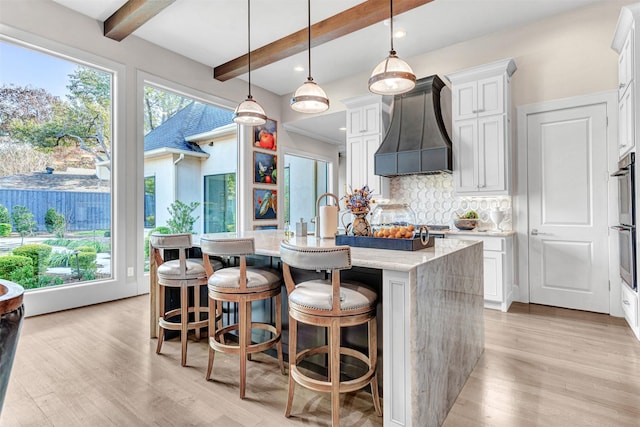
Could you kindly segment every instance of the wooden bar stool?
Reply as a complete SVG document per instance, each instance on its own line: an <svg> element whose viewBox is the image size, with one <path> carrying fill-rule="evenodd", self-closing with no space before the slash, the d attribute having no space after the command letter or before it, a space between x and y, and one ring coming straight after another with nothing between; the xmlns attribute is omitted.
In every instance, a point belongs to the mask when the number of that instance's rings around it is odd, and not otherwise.
<svg viewBox="0 0 640 427"><path fill-rule="evenodd" d="M376 293L357 282L340 280L340 270L351 268L350 248L346 246L320 248L298 247L285 241L280 244L280 254L283 265L283 274L288 294L289 308L289 388L285 416L289 417L291 413L295 383L315 391L331 393L332 423L334 427L339 427L339 394L354 391L370 385L375 410L378 416L382 415L379 398L377 378L377 356ZM298 322L328 328L328 345L297 351L297 334ZM341 346L341 328L359 325L368 322L368 356L357 350ZM326 381L311 378L298 369L298 364L304 359L315 354L328 354L328 376ZM358 378L340 381L340 356L348 356L361 360L368 366L368 371ZM308 270L327 270L331 272L331 278L310 280L296 284L293 279L290 267Z"/></svg>
<svg viewBox="0 0 640 427"><path fill-rule="evenodd" d="M281 275L278 271L267 268L247 266L246 256L255 253L254 238L213 239L202 237L201 245L205 269L209 276L208 289L210 315L209 336L209 355L206 379L210 379L212 371L215 351L240 355L240 398L244 399L246 387L246 364L252 353L261 352L275 346L282 374L285 374L282 352L281 331L282 327L281 310ZM252 321L251 302L275 298L275 325ZM238 303L239 318L237 323L224 326L220 323L213 321L213 307L222 302ZM209 255L226 256L238 256L240 266L224 268L215 272L210 268ZM252 329L262 329L271 333L271 338L265 341L253 344L251 340ZM238 345L229 343L224 335L232 331L238 331Z"/></svg>
<svg viewBox="0 0 640 427"><path fill-rule="evenodd" d="M151 256L155 258L157 264L158 294L160 306L158 326L158 340L156 352L160 354L164 339L164 330L180 330L181 348L181 365L186 366L187 350L187 337L189 329L195 331L196 340L200 339L201 328L207 327L209 310L205 307L200 307L200 287L207 285L207 274L202 263L192 261L187 258L187 250L192 247L192 237L191 233L179 234L153 234L150 237ZM180 288L180 307L165 312L165 287ZM179 259L165 261L165 255L167 250L179 250ZM189 288L193 288L193 306L189 305ZM193 313L193 321L189 319L189 313ZM207 315L203 320L202 314ZM180 321L175 320L179 315Z"/></svg>

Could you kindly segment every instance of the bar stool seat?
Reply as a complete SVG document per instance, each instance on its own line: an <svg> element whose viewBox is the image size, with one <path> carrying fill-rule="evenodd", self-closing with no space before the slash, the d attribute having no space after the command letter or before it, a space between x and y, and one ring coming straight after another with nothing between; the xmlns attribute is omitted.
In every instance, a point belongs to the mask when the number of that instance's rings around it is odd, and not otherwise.
<svg viewBox="0 0 640 427"><path fill-rule="evenodd" d="M202 237L201 243L204 265L208 275L208 293L210 310L223 302L238 303L238 322L225 326L221 322L213 321L210 313L209 336L209 358L206 379L210 379L212 374L215 351L240 355L240 398L244 399L246 392L246 364L252 353L260 352L276 347L281 373L285 374L281 340L282 320L281 292L282 276L278 271L268 268L247 266L246 256L255 253L254 238L225 238L219 239ZM251 306L253 301L267 300L275 298L275 324L253 321ZM214 272L209 265L209 255L238 257L240 265L236 267L228 267ZM269 332L271 337L261 342L252 343L252 329L259 329ZM224 336L231 332L237 332L238 344L230 342Z"/></svg>
<svg viewBox="0 0 640 427"><path fill-rule="evenodd" d="M203 264L187 259L187 250L192 247L192 237L191 233L173 234L159 234L155 233L150 236L151 255L155 257L157 265L158 290L160 306L158 340L156 353L160 354L164 340L164 330L173 330L180 331L181 349L181 365L186 367L187 353L187 339L188 331L195 330L196 341L200 339L201 328L207 327L209 323L208 319L209 311L206 307L200 307L200 288L207 285L207 274ZM165 291L167 287L180 289L180 307L165 311ZM179 258L175 260L165 260L164 252L168 250L178 250ZM193 289L193 306L189 305L189 289ZM193 321L189 316L193 314Z"/></svg>
<svg viewBox="0 0 640 427"><path fill-rule="evenodd" d="M376 293L359 282L340 280L340 270L351 269L350 248L347 246L325 247L299 247L285 241L280 244L280 254L283 265L283 274L288 294L289 308L289 387L285 416L290 417L296 383L309 389L331 394L332 426L339 427L339 393L353 392L370 385L375 410L378 416L382 415L379 398L377 376L377 356ZM328 335L328 344L300 350L297 347L297 331L299 323L326 328ZM341 344L341 328L354 326L368 324L368 354ZM305 373L297 367L305 359L316 354L326 354L328 362L328 373L326 381L320 380ZM367 371L358 377L344 381L340 379L341 356L358 359L367 366ZM331 272L331 279L314 279L295 283L290 267L307 270L326 270Z"/></svg>

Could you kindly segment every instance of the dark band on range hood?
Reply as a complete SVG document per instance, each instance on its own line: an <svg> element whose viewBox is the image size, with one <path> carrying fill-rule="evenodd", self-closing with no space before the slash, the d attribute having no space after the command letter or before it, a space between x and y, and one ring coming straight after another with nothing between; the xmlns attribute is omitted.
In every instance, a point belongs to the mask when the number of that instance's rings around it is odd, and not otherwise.
<svg viewBox="0 0 640 427"><path fill-rule="evenodd" d="M376 175L387 176L393 176L411 174L432 174L445 172L452 173L452 145L448 132L451 122L451 91L436 74L417 81L416 86L412 91L394 97L392 117L389 129L374 157L374 169Z"/></svg>

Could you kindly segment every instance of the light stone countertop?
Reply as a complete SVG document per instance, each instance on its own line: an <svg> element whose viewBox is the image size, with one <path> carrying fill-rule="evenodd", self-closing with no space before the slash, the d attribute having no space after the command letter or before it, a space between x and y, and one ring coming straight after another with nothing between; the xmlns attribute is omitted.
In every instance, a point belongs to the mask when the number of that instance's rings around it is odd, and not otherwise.
<svg viewBox="0 0 640 427"><path fill-rule="evenodd" d="M509 230L507 231L491 231L493 230L480 231L476 229L472 230L463 230L452 229L446 230L444 232L445 235L463 235L489 237L507 237L514 236L517 232Z"/></svg>
<svg viewBox="0 0 640 427"><path fill-rule="evenodd" d="M435 239L435 246L417 251L408 251L351 247L351 257L353 266L405 272L411 271L417 267L430 261L479 243L474 241ZM285 239L284 230L257 230L255 231L247 231L224 233L212 233L194 237L194 245L199 245L199 237L219 238L251 237L255 239L256 254L268 256L279 256L279 243ZM295 245L307 247L335 247L335 239L321 239L310 235L305 238L294 237L288 240Z"/></svg>

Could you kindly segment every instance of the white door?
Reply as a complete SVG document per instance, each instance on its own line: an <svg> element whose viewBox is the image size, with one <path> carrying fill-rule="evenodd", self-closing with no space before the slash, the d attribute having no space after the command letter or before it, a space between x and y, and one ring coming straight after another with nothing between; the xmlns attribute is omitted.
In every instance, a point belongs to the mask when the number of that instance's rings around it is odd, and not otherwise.
<svg viewBox="0 0 640 427"><path fill-rule="evenodd" d="M529 273L530 301L534 303L605 313L609 313L607 196L608 192L606 110L605 103L546 111L527 116L528 174L529 232Z"/></svg>

